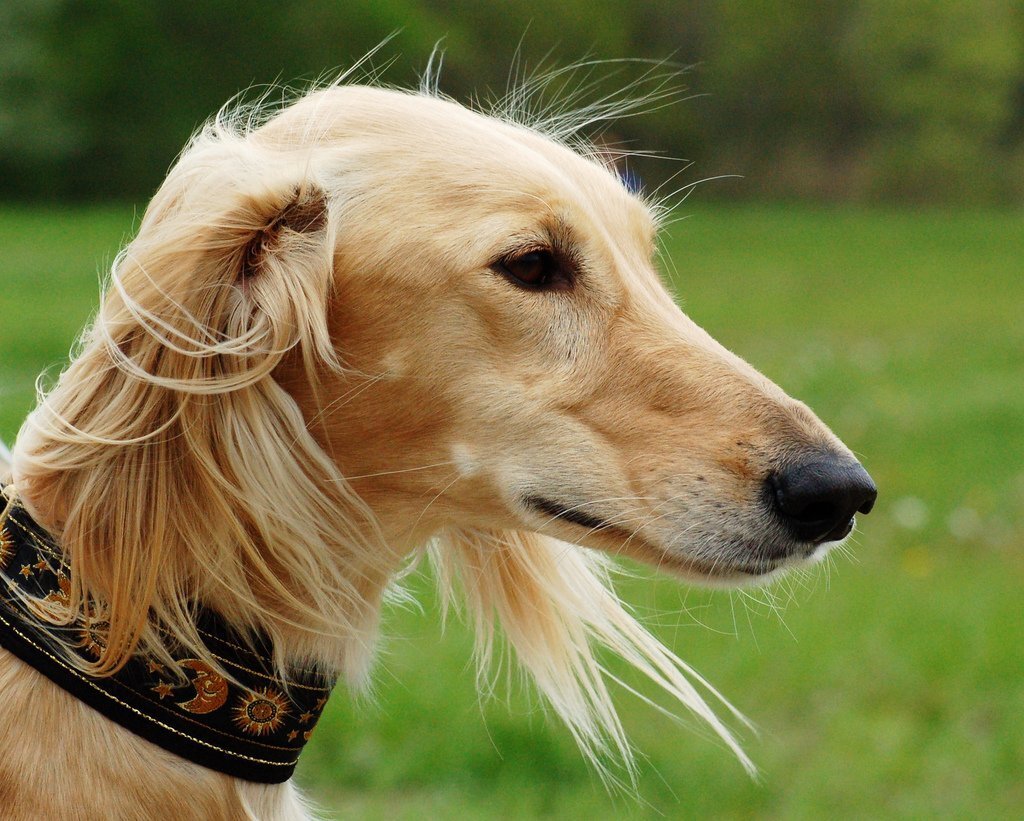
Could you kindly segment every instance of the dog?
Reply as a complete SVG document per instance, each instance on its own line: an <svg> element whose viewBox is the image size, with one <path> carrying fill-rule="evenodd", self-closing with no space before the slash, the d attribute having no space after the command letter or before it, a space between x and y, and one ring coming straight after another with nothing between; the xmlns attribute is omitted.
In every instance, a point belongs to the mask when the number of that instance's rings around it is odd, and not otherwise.
<svg viewBox="0 0 1024 821"><path fill-rule="evenodd" d="M340 84L306 93L268 116L221 114L193 138L148 206L137 232L114 262L102 306L54 388L41 399L17 437L5 488L6 622L75 685L58 684L5 641L0 656L0 713L5 731L0 800L8 818L305 818L312 811L258 750L297 750L315 722L315 709L297 706L306 688L320 710L335 676L357 689L368 680L381 608L410 557L428 554L446 598L460 590L476 626L477 654L484 668L495 651L497 625L585 753L599 766L609 756L632 761L593 647L609 646L712 727L748 768L754 766L697 689L719 695L630 616L609 585L610 561L625 555L697 584L756 584L820 559L874 503L876 487L853 455L814 414L709 336L676 306L655 269L658 210L627 189L600 157L538 123L473 111L435 92ZM142 700L107 704L118 681ZM193 738L194 755L165 741L164 732Z"/></svg>

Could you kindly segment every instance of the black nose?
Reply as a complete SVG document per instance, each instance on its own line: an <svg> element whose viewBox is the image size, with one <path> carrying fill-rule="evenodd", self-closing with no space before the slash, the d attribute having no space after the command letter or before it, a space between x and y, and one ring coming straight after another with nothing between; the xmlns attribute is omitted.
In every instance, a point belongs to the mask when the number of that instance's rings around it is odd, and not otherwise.
<svg viewBox="0 0 1024 821"><path fill-rule="evenodd" d="M776 512L798 539L816 544L843 539L852 529L854 515L858 512L866 514L872 509L877 496L877 488L869 475L859 463L847 457L816 454L813 458L792 465L778 472L768 480Z"/></svg>

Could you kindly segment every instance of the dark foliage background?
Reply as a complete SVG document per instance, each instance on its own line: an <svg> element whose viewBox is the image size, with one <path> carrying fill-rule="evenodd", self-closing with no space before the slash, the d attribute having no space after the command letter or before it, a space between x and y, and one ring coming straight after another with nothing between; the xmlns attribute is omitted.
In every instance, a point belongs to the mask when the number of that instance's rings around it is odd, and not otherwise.
<svg viewBox="0 0 1024 821"><path fill-rule="evenodd" d="M519 45L524 65L561 64L583 57L670 59L693 67L682 80L695 98L616 127L616 137L630 145L694 161L689 180L730 173L744 177L705 189L720 197L923 202L1014 202L1024 197L1024 5L1010 0L848 0L844 2L727 0L512 0L500 3L428 0L296 0L289 3L168 0L21 0L0 5L0 198L27 200L141 198L153 190L192 131L233 94L272 82L307 82L348 66L392 32L398 32L374 61L385 82L412 84L436 42L443 38L447 56L442 89L461 99L505 87ZM642 173L653 182L678 170L678 165L648 162ZM634 65L609 81L623 84L643 68Z"/></svg>

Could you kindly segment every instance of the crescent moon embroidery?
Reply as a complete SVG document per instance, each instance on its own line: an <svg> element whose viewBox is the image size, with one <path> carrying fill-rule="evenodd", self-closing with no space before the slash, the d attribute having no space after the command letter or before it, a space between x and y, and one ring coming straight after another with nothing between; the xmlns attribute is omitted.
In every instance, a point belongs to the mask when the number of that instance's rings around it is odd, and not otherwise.
<svg viewBox="0 0 1024 821"><path fill-rule="evenodd" d="M197 672L191 683L196 691L195 697L185 702L179 702L177 706L189 712L196 714L205 714L213 712L225 704L228 694L228 684L224 677L215 672L209 665L197 659L186 659L179 662L180 666Z"/></svg>
<svg viewBox="0 0 1024 821"><path fill-rule="evenodd" d="M45 597L45 601L58 604L66 608L70 606L71 596L71 582L65 574L62 572L58 574L58 589L51 592Z"/></svg>

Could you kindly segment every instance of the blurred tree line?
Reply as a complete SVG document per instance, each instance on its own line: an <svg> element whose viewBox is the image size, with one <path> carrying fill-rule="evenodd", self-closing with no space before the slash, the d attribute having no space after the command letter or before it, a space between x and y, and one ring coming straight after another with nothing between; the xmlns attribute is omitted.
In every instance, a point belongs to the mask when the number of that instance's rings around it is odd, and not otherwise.
<svg viewBox="0 0 1024 821"><path fill-rule="evenodd" d="M784 0L588 0L477 2L456 0L293 0L288 2L208 0L4 0L0 10L0 199L143 198L153 190L192 131L234 93L274 82L302 83L349 65L392 32L398 32L374 60L382 81L413 84L435 43L443 38L447 56L441 89L461 99L504 89L518 49L523 65L562 64L581 57L669 59L692 66L682 79L693 98L616 125L615 136L629 147L648 149L694 162L680 180L736 173L744 179L716 183L704 192L725 197L793 197L836 200L934 202L1019 202L1024 196L1024 4L1010 0ZM680 170L678 164L648 161L641 172L653 183ZM625 65L609 83L624 83L646 67Z"/></svg>

